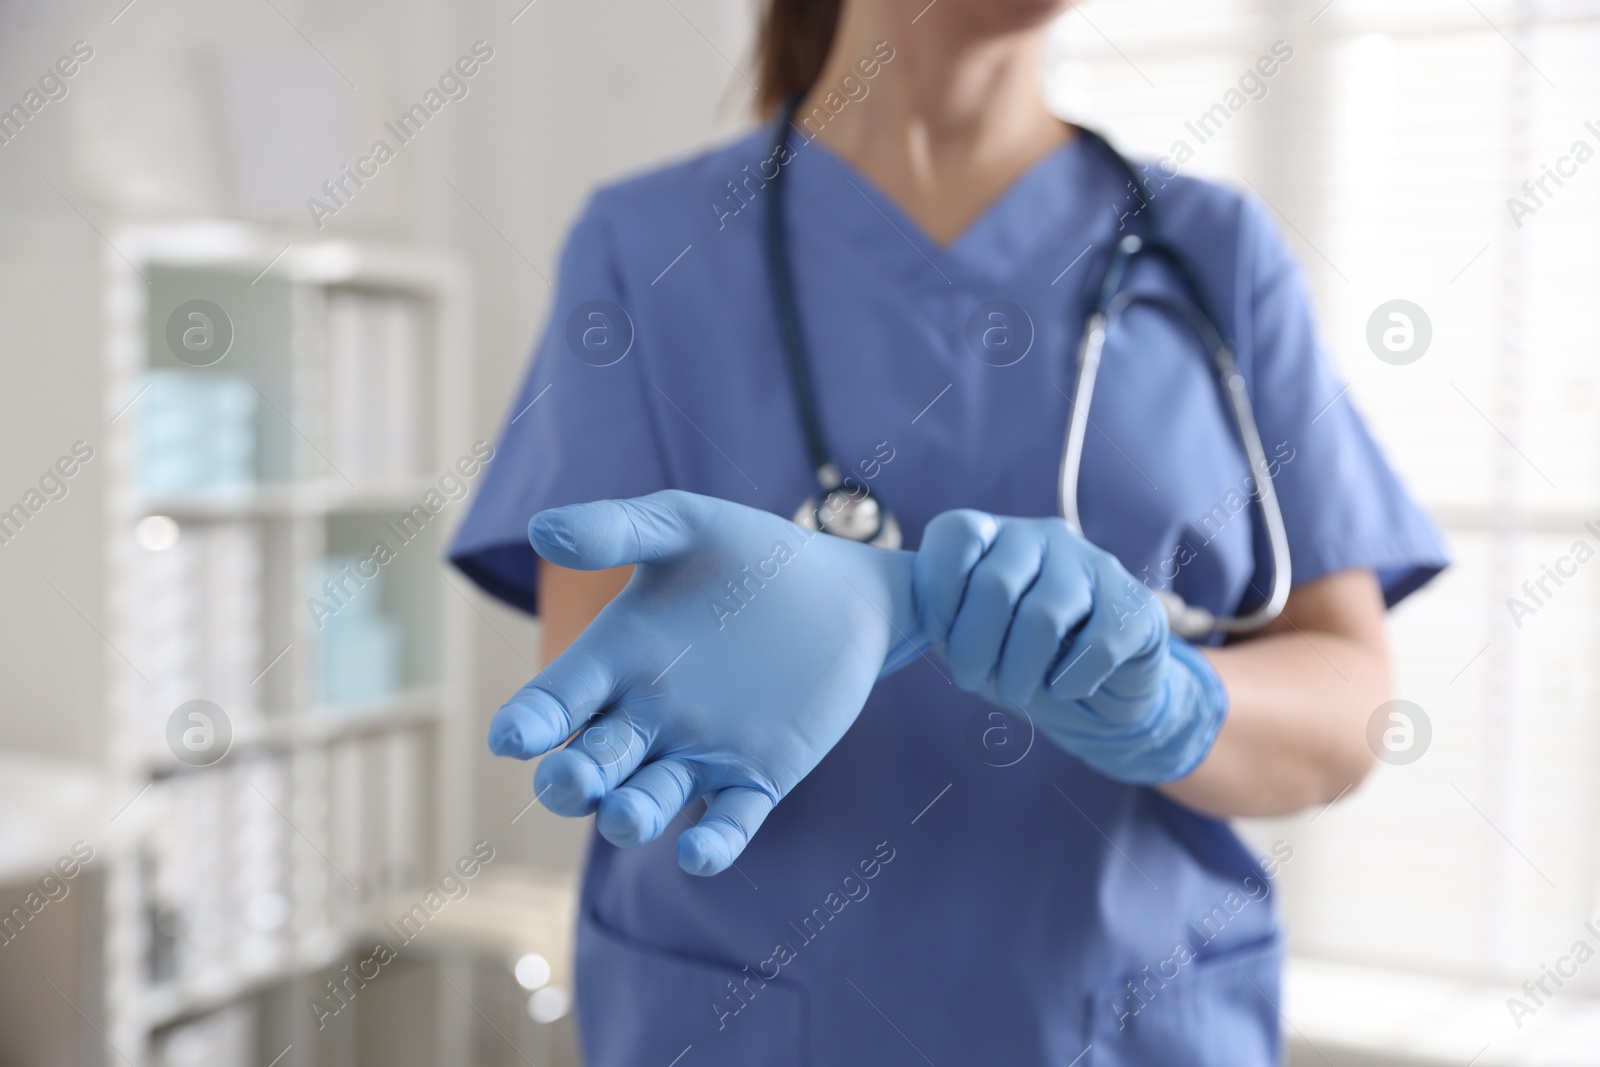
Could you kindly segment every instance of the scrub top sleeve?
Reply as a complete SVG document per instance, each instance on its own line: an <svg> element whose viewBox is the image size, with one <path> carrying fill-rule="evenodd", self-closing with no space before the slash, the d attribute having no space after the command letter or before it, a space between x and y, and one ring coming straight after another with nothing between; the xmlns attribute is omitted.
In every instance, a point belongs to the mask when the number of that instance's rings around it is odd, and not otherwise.
<svg viewBox="0 0 1600 1067"><path fill-rule="evenodd" d="M1261 207L1245 200L1240 230L1240 357L1287 529L1295 586L1343 569L1373 568L1390 607L1429 581L1449 563L1438 529L1404 485L1378 445L1318 339L1306 278ZM1256 589L1266 589L1269 577L1263 570L1255 578Z"/></svg>
<svg viewBox="0 0 1600 1067"><path fill-rule="evenodd" d="M536 612L537 558L527 538L528 521L540 510L578 502L640 496L669 486L647 402L648 383L627 290L618 268L602 194L591 201L569 235L561 259L554 303L524 382L510 407L485 479L449 551L450 561L487 592L530 613Z"/></svg>

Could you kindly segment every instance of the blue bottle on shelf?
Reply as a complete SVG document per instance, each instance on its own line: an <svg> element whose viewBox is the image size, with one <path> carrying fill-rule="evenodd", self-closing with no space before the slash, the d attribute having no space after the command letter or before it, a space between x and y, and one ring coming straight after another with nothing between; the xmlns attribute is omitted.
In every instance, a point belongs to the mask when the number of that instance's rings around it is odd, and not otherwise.
<svg viewBox="0 0 1600 1067"><path fill-rule="evenodd" d="M242 375L190 370L160 369L147 372L146 386L138 400L139 481L145 492L158 493L190 490L239 488L251 484L254 480L256 394L248 379Z"/></svg>
<svg viewBox="0 0 1600 1067"><path fill-rule="evenodd" d="M332 612L320 615L321 675L321 701L327 706L338 706L376 702L393 696L401 690L403 635L398 622L382 613L382 571L358 586L347 576L355 573L358 555L329 557L323 563L323 576L341 594L337 599L329 595L322 581L314 596Z"/></svg>

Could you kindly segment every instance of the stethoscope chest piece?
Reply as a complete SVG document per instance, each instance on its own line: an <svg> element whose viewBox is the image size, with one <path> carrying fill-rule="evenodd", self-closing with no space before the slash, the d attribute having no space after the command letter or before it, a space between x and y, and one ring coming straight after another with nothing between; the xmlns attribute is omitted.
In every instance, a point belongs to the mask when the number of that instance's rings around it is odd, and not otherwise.
<svg viewBox="0 0 1600 1067"><path fill-rule="evenodd" d="M796 512L793 522L805 528L884 548L899 549L903 542L902 533L895 516L868 491L853 492L841 484L808 498Z"/></svg>

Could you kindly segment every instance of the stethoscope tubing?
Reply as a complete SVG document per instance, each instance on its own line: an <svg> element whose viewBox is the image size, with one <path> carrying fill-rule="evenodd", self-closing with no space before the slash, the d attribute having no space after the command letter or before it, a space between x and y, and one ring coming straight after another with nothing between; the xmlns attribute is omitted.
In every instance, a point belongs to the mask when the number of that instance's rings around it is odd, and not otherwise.
<svg viewBox="0 0 1600 1067"><path fill-rule="evenodd" d="M1058 474L1058 504L1061 517L1079 535L1084 534L1076 495L1094 386L1109 331L1128 307L1141 303L1162 307L1192 326L1211 359L1257 489L1252 496L1267 536L1272 575L1271 588L1260 605L1241 616L1220 616L1189 604L1172 591L1157 591L1174 633L1188 639L1253 633L1266 627L1282 613L1290 591L1291 565L1286 528L1246 384L1230 345L1209 308L1205 290L1185 255L1159 238L1153 207L1140 193L1140 181L1132 165L1099 134L1080 126L1075 128L1126 173L1141 204L1134 216L1142 232L1125 235L1114 247L1085 326L1077 354L1076 377ZM767 199L764 233L768 274L781 340L809 458L822 492L803 503L796 521L830 533L818 503L832 500L843 484L822 428L796 296L783 203L781 163ZM1188 302L1122 288L1130 268L1140 255L1162 259L1175 271L1188 297ZM858 540L884 544L888 533L898 547L898 526L891 512L863 485L863 494L877 511L876 528ZM798 96L786 105L777 129L772 157L788 147Z"/></svg>

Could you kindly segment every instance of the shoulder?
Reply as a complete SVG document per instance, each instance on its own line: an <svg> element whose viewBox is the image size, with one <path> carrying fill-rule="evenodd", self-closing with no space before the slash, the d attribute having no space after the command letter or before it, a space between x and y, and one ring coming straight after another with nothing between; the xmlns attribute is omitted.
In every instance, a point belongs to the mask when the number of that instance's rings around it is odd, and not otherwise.
<svg viewBox="0 0 1600 1067"><path fill-rule="evenodd" d="M769 153L768 131L762 127L700 152L603 184L593 192L584 213L609 227L650 232L663 229L675 229L687 233L704 230L708 220L714 229L717 219L712 206L731 197L730 188L759 188L754 176Z"/></svg>
<svg viewBox="0 0 1600 1067"><path fill-rule="evenodd" d="M1301 266L1283 240L1272 210L1253 190L1170 172L1155 164L1134 161L1136 172L1149 177L1147 196L1162 238L1184 256L1199 288L1208 297L1219 326L1234 345L1235 354L1248 373L1259 361L1313 352L1316 338L1308 334L1295 344L1271 341L1288 323L1307 322L1312 298Z"/></svg>
<svg viewBox="0 0 1600 1067"><path fill-rule="evenodd" d="M1242 191L1223 182L1173 173L1161 163L1138 160L1133 162L1145 185L1147 198L1157 214L1164 235L1170 240L1215 249L1219 241L1232 246L1253 231L1258 221L1254 216L1257 209L1253 200Z"/></svg>
<svg viewBox="0 0 1600 1067"><path fill-rule="evenodd" d="M728 225L728 220L761 193L760 164L770 153L767 130L761 128L697 153L601 184L591 193L568 233L563 264L589 262L600 263L619 285L632 290L646 285L698 245L704 249L694 259L702 259L712 246L720 252L731 251L727 235L719 235L714 247L710 239ZM739 226L751 236L757 227Z"/></svg>
<svg viewBox="0 0 1600 1067"><path fill-rule="evenodd" d="M1247 287L1296 269L1269 210L1255 194L1222 182L1171 173L1170 163L1137 161L1141 175L1148 175L1150 201L1156 210L1164 236L1181 247L1215 277L1225 272Z"/></svg>

